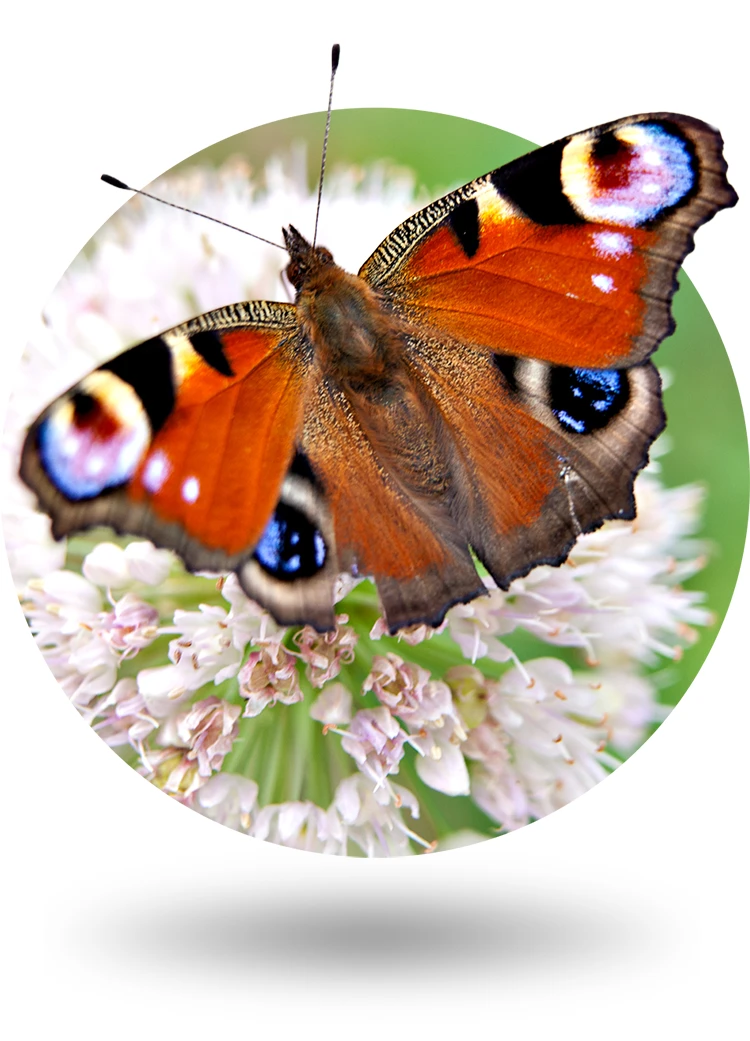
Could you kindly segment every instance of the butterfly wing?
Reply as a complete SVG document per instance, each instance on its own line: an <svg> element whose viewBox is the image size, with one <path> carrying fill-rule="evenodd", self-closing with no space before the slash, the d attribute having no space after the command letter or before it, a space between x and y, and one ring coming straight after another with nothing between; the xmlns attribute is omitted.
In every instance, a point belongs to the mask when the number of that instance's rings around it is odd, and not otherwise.
<svg viewBox="0 0 750 1041"><path fill-rule="evenodd" d="M475 569L465 540L451 516L449 475L423 403L409 382L393 380L384 398L323 378L315 382L315 397L311 400L302 435L303 449L324 491L342 572L373 576L390 630L425 621L437 627L452 604L467 601L486 591Z"/></svg>
<svg viewBox="0 0 750 1041"><path fill-rule="evenodd" d="M454 495L454 516L464 536L502 589L540 563L561 564L579 535L598 527L605 518L634 518L633 476L648 460L648 446L664 425L659 374L650 362L624 370L580 370L550 366L536 361L503 357L500 367L492 355L450 343L412 340L408 348L413 376L434 403L450 444L450 469ZM553 406L566 400L570 413Z"/></svg>
<svg viewBox="0 0 750 1041"><path fill-rule="evenodd" d="M518 357L529 357L555 364L605 368L631 365L646 359L673 327L669 306L678 266L693 246L693 232L719 209L733 205L737 197L726 181L720 134L699 120L672 114L644 114L593 128L532 152L444 196L399 226L359 270L396 312L421 329Z"/></svg>
<svg viewBox="0 0 750 1041"><path fill-rule="evenodd" d="M540 562L561 563L578 535L610 517L634 517L633 476L648 460L648 447L664 425L658 374L646 359L673 327L670 309L679 263L693 247L693 232L720 208L733 205L737 197L726 180L719 133L695 119L671 114L635 116L582 132L535 151L445 196L397 227L359 271L410 333L405 352L412 379L431 405L448 452L454 519L467 540L502 587Z"/></svg>
<svg viewBox="0 0 750 1041"><path fill-rule="evenodd" d="M275 606L274 588L284 590L303 564L284 542L296 507L286 507L286 528L275 514L285 497L302 422L308 354L301 345L295 307L273 303L243 303L213 311L128 350L98 368L52 403L30 427L22 452L21 475L52 518L55 537L105 524L120 532L141 535L177 551L190 569L237 570L251 596L266 579L265 599ZM324 626L332 622L332 576L327 587L294 608ZM250 560L257 546L264 562L255 578ZM308 525L307 540L314 555L314 528Z"/></svg>

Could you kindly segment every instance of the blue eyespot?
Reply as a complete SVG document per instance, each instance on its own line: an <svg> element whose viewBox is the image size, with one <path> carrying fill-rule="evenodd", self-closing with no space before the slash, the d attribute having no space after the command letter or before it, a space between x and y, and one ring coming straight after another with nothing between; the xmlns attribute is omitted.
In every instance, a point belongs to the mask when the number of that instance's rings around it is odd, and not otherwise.
<svg viewBox="0 0 750 1041"><path fill-rule="evenodd" d="M41 463L51 483L72 502L90 499L108 490L126 484L135 473L150 439L150 431L145 414L132 388L128 388L113 375L97 371L85 379L77 389L58 401L37 428L36 437Z"/></svg>
<svg viewBox="0 0 750 1041"><path fill-rule="evenodd" d="M285 581L312 577L324 567L327 556L327 548L321 532L312 524L302 512L284 502L279 502L256 548L254 556L262 568L274 578Z"/></svg>
<svg viewBox="0 0 750 1041"><path fill-rule="evenodd" d="M604 427L623 409L629 397L629 388L627 374L625 370L602 370L560 367L552 367L550 374L549 387L550 403L553 413L563 428L577 434L587 434Z"/></svg>

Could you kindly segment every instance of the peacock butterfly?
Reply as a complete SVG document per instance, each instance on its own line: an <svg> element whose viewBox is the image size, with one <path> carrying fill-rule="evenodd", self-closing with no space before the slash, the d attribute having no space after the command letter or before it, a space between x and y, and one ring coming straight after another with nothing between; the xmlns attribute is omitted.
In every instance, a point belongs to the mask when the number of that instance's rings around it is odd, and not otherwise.
<svg viewBox="0 0 750 1041"><path fill-rule="evenodd" d="M478 178L419 211L389 235L355 276L336 266L329 250L310 243L292 226L283 231L296 303L244 302L218 308L135 346L93 371L45 409L31 426L23 448L20 473L52 518L55 537L102 524L176 550L190 569L235 570L245 591L284 624L308 623L322 631L334 626L333 585L340 572L373 575L391 631L421 621L438 624L450 606L484 593L471 551L503 588L539 563L562 563L578 535L613 517L634 517L633 482L664 422L659 375L647 358L673 329L670 307L677 270L701 224L735 202L716 130L691 117L665 113L634 116L572 135Z"/></svg>

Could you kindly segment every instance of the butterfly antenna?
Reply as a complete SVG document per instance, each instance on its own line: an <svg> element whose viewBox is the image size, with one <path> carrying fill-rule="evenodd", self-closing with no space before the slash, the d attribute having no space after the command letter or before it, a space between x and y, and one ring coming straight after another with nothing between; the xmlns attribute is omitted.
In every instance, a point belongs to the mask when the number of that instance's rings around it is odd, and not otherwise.
<svg viewBox="0 0 750 1041"><path fill-rule="evenodd" d="M321 167L318 190L316 214L313 243L313 248L316 243L323 184L326 163L327 147L330 127L332 103L332 98L335 75L338 67L340 55L340 44L334 44L332 48L331 63L331 73L327 114L326 125L322 152Z"/></svg>
<svg viewBox="0 0 750 1041"><path fill-rule="evenodd" d="M287 252L285 247L263 237L223 221L187 207L157 197L148 192L134 188L107 174L102 174L101 180L112 186L142 195L153 200L214 222L252 237Z"/></svg>

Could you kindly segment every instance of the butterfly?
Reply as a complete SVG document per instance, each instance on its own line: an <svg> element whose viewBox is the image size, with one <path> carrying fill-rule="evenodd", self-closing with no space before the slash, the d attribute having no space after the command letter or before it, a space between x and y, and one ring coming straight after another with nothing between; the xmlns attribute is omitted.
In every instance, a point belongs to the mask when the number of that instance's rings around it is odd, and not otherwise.
<svg viewBox="0 0 750 1041"><path fill-rule="evenodd" d="M395 228L354 276L336 265L329 249L309 243L292 225L283 230L295 303L242 302L215 309L132 347L93 371L46 408L30 427L22 451L20 474L51 517L55 538L101 524L175 550L190 570L234 571L244 591L284 625L307 624L325 632L334 626L334 588L340 573L373 577L390 632L419 623L438 626L450 607L486 593L477 559L502 589L540 564L561 565L578 537L612 518L634 518L633 480L665 422L659 374L648 358L674 327L670 306L680 262L693 247L694 231L721 209L735 204L718 131L690 116L663 113L636 115L574 134L500 167L433 202Z"/></svg>

